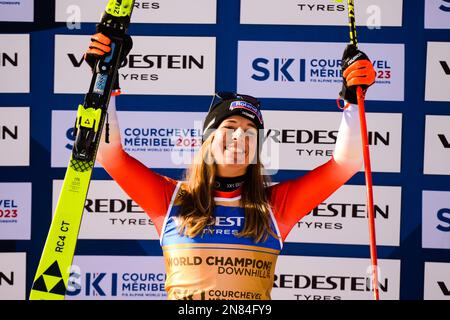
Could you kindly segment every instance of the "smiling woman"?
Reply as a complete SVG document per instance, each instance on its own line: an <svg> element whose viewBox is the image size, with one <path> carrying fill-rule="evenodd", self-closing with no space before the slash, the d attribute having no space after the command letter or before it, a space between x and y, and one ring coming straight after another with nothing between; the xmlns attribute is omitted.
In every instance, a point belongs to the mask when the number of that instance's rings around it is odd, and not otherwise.
<svg viewBox="0 0 450 320"><path fill-rule="evenodd" d="M264 174L260 156L264 132L264 123L258 99L251 96L227 92L217 93L213 99L203 125L200 148L193 163L188 169L184 180L178 181L159 175L126 153L123 149L115 108L115 97L112 98L108 111L111 131L109 144L102 138L96 159L124 190L150 217L159 235L164 255L167 275L165 286L169 299L270 299L276 262L284 241L292 228L307 214L335 191L359 170L362 164L358 109L354 104L355 90L345 84L370 86L374 82L375 72L368 59L353 61L345 71L343 96L348 102L337 137L335 150L329 161L304 176L272 185ZM95 35L86 56L88 60L107 51L108 40L102 35ZM360 52L356 52L360 56L367 57Z"/></svg>

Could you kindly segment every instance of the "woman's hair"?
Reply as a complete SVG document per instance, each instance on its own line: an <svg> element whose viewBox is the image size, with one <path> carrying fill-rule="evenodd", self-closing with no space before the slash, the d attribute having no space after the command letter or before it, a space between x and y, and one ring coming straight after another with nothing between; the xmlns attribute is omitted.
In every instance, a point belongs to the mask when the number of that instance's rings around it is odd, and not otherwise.
<svg viewBox="0 0 450 320"><path fill-rule="evenodd" d="M212 134L202 145L194 160L194 162L186 172L187 189L182 198L179 214L179 220L178 229L180 233L192 238L203 233L203 230L208 227L213 227L215 223L213 193L215 182L216 167L211 150L211 145L214 138L214 134ZM268 178L262 174L262 165L257 151L257 162L248 165L244 180L241 199L243 207L245 211L245 224L243 230L236 235L240 237L252 237L255 242L265 241L269 235L279 238L271 229L271 223L268 198L266 188L269 183Z"/></svg>

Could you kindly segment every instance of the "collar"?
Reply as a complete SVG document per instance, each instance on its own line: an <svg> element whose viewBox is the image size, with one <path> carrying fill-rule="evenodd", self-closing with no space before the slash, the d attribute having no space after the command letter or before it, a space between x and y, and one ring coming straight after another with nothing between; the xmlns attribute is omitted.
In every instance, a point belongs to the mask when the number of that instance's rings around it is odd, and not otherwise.
<svg viewBox="0 0 450 320"><path fill-rule="evenodd" d="M242 187L245 179L245 175L236 177L227 178L229 177L220 177L216 176L215 183L215 189L213 193L214 199L216 201L235 201L241 199Z"/></svg>

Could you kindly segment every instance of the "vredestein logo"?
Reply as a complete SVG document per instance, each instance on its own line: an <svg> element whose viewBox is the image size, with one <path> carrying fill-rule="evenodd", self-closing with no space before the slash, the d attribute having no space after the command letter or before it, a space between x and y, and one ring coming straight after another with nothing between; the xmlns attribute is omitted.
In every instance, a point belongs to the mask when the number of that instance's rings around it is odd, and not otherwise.
<svg viewBox="0 0 450 320"><path fill-rule="evenodd" d="M0 140L18 140L19 136L19 132L18 127L17 125L12 126L0 125Z"/></svg>
<svg viewBox="0 0 450 320"><path fill-rule="evenodd" d="M151 9L156 10L161 8L161 4L158 2L149 2L135 1L134 6L135 9L143 9L147 10Z"/></svg>
<svg viewBox="0 0 450 320"><path fill-rule="evenodd" d="M364 219L367 218L366 206L365 204L351 203L322 203L309 213L309 214L315 217L329 217L356 218L360 218ZM375 204L374 207L374 214L375 218L380 217L384 219L389 219L390 209L389 205L380 206Z"/></svg>
<svg viewBox="0 0 450 320"><path fill-rule="evenodd" d="M0 92L4 92L8 93L19 92L25 93L29 92L30 64L30 38L29 34L2 34L0 37L0 74L4 75L0 79ZM11 16L19 16L19 12L15 13L5 14L6 21L10 21ZM0 11L0 21L3 20L1 16L5 13Z"/></svg>
<svg viewBox="0 0 450 320"><path fill-rule="evenodd" d="M126 59L122 62L121 67L127 67L132 70L191 70L195 69L200 70L205 70L205 55L196 56L187 54L186 55L170 54L166 55L160 54L129 54ZM120 73L121 77L121 80L150 80L155 81L159 79L158 75L156 74L127 73L123 68ZM73 67L77 68L81 67L84 61L83 57L77 58L77 54L69 53L67 55Z"/></svg>
<svg viewBox="0 0 450 320"><path fill-rule="evenodd" d="M438 281L437 283L443 295L446 296L450 297L450 287L447 287L446 283L443 281Z"/></svg>
<svg viewBox="0 0 450 320"><path fill-rule="evenodd" d="M368 292L372 291L371 285L372 279L369 277L355 277L336 275L330 275L330 276L321 274L317 275L287 274L274 274L274 288L308 289L315 290L329 290L357 292ZM389 278L379 279L379 290L382 292L388 292L389 286Z"/></svg>
<svg viewBox="0 0 450 320"><path fill-rule="evenodd" d="M450 76L450 67L446 61L439 61L440 64L444 72L447 76Z"/></svg>
<svg viewBox="0 0 450 320"><path fill-rule="evenodd" d="M346 10L346 9L345 5L341 4L318 4L302 3L298 3L297 6L300 12L306 12L304 11L311 12L341 12Z"/></svg>
<svg viewBox="0 0 450 320"><path fill-rule="evenodd" d="M450 12L450 0L442 0L443 3L440 5L439 9L442 11L446 12Z"/></svg>
<svg viewBox="0 0 450 320"><path fill-rule="evenodd" d="M153 226L153 221L143 214L141 218L118 215L116 214L141 214L145 213L132 199L104 198L88 198L85 203L85 212L92 214L108 214L108 220L111 225L118 226L141 226L148 225Z"/></svg>
<svg viewBox="0 0 450 320"><path fill-rule="evenodd" d="M155 9L160 9L161 5L159 2L154 2L140 1L138 0L134 2L134 9L146 9L144 10L152 9L157 10ZM116 6L116 10L120 9L120 3L123 1L121 0L120 1L116 1L118 2L118 6Z"/></svg>
<svg viewBox="0 0 450 320"><path fill-rule="evenodd" d="M13 286L14 284L14 275L15 275L14 271L6 272L4 272L0 271L0 288L4 287L5 285L9 286Z"/></svg>
<svg viewBox="0 0 450 320"><path fill-rule="evenodd" d="M314 130L280 129L268 129L267 133L266 133L264 142L269 139L278 144L308 144L312 143L316 145L334 145L337 139L338 131L320 130ZM383 133L376 131L368 131L368 137L369 145L379 146L377 145L390 146L391 133L388 131Z"/></svg>
<svg viewBox="0 0 450 320"><path fill-rule="evenodd" d="M300 228L305 227L308 229L344 230L344 223L338 222L324 222L319 219L322 218L340 218L344 219L348 218L353 219L367 219L367 212L365 204L349 203L321 203L308 214L309 215L314 217L313 221L308 222L306 221L301 221L297 222L297 227ZM381 206L374 204L374 215L375 219L380 218L388 221L390 213L390 206L388 205Z"/></svg>
<svg viewBox="0 0 450 320"><path fill-rule="evenodd" d="M450 300L450 274L448 271L450 267L450 263L440 262L425 262L424 287L424 300Z"/></svg>
<svg viewBox="0 0 450 320"><path fill-rule="evenodd" d="M0 52L0 67L4 67L9 66L18 67L19 63L19 53L17 52L10 54L2 52L1 54Z"/></svg>
<svg viewBox="0 0 450 320"><path fill-rule="evenodd" d="M89 213L145 213L132 199L125 199L127 200L119 199L111 199L113 198L108 199L104 198L104 199L97 198L93 199L91 198L87 198L85 204L85 210Z"/></svg>
<svg viewBox="0 0 450 320"><path fill-rule="evenodd" d="M438 137L440 141L445 149L450 149L450 142L448 138L447 138L445 134L438 134Z"/></svg>

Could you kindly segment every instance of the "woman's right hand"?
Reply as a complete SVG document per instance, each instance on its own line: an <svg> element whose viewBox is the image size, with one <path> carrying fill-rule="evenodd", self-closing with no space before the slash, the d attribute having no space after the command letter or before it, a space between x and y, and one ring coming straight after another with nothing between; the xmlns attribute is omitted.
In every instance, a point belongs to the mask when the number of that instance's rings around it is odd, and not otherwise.
<svg viewBox="0 0 450 320"><path fill-rule="evenodd" d="M91 38L91 42L88 49L84 55L84 59L92 69L95 67L95 62L106 54L111 51L110 43L111 45L111 40L106 36L101 33L95 33Z"/></svg>
<svg viewBox="0 0 450 320"><path fill-rule="evenodd" d="M111 39L103 33L99 32L91 36L91 41L87 50L84 55L84 59L89 65L93 69L97 60L101 58L107 54L111 51ZM128 35L124 35L119 68L133 47L133 43L132 38Z"/></svg>

